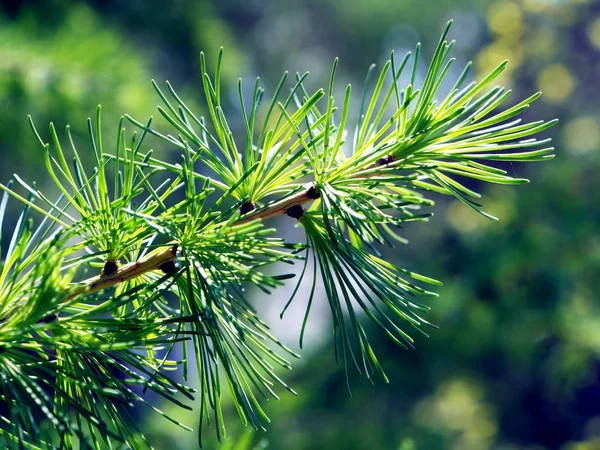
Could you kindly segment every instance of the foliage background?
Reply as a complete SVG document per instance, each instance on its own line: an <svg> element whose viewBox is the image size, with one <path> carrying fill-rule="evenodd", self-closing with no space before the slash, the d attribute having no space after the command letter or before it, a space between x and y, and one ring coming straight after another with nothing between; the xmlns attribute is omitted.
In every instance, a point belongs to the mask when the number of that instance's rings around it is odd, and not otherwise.
<svg viewBox="0 0 600 450"><path fill-rule="evenodd" d="M342 368L333 363L327 311L312 317L303 355L288 379L300 395L266 405L273 422L268 433L249 437L260 446L266 437L270 449L558 449L579 450L600 448L600 314L596 291L600 277L600 91L600 1L530 0L501 1L449 0L422 2L403 0L338 1L332 0L172 1L5 1L0 2L0 179L6 182L14 171L26 179L47 183L40 151L25 118L30 113L40 126L52 120L61 128L67 123L84 136L86 119L101 102L109 135L123 111L143 120L159 102L148 80L171 80L191 103L200 99L198 52L203 49L211 60L221 45L226 49L223 84L235 96L235 79L259 76L272 92L282 72L311 71L314 85L325 85L334 56L340 56L340 87L347 80L359 86L370 63L381 63L393 48L402 54L420 40L428 57L446 20L456 18L451 37L457 39L455 55L463 63L473 58L477 73L488 71L505 58L511 59L508 73L501 82L516 90L515 100L542 89L544 96L528 113L530 118L562 119L549 133L554 138L558 156L552 162L531 166L515 165L512 170L533 180L528 186L485 188L485 207L501 221L486 221L456 201L440 199L432 222L405 229L411 243L386 255L389 260L444 281L429 318L441 328L413 352L402 351L382 337L375 344L391 382L371 386L355 375L351 400L346 393ZM296 349L302 303L278 320L285 291L268 299L256 293L254 302L274 326L276 334ZM195 449L195 437L140 411L138 419L157 448ZM228 423L232 441L243 433L231 408ZM198 411L179 415L182 421L195 426ZM155 142L165 158L177 159L178 153ZM295 235L289 218L282 223ZM220 448L210 438L207 448Z"/></svg>

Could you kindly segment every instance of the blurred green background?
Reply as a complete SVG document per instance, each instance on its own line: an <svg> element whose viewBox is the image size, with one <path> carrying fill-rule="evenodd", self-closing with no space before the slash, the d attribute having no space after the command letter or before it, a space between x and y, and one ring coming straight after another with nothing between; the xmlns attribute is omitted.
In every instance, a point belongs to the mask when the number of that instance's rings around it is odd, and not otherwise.
<svg viewBox="0 0 600 450"><path fill-rule="evenodd" d="M26 179L45 183L42 153L27 124L26 115L31 114L41 130L52 120L61 128L69 122L82 142L86 132L85 120L101 102L106 131L115 135L118 118L125 111L142 120L153 114L158 101L149 81L170 79L187 100L201 105L198 52L204 50L213 62L221 45L226 50L224 87L232 93L231 112L235 115L235 82L238 76L248 79L260 76L269 95L284 70L310 72L314 88L325 84L334 56L341 57L338 83L361 84L369 64L382 62L392 49L403 54L421 40L428 58L446 20L456 19L450 36L457 40L454 54L460 65L473 59L477 78L507 57L510 67L501 82L515 90L514 102L540 89L545 95L525 114L528 119L561 119L549 133L557 148L557 159L547 163L512 167L516 174L533 179L531 184L519 187L484 187L484 206L501 221L488 222L454 200L439 199L434 220L405 229L411 243L388 254L389 260L444 281L429 319L441 327L428 339L419 339L417 351L401 351L372 329L373 344L391 381L373 386L352 374L353 399L346 394L343 369L334 363L329 318L324 308L312 315L304 356L285 377L299 393L298 398L282 392L282 400L264 406L272 419L267 432L246 435L231 406L227 408L229 437L224 446L216 443L212 431L206 429L207 448L235 448L242 436L258 448L301 450L308 449L592 450L600 448L600 304L597 299L600 277L600 1L528 0L503 1L439 0L430 2L407 0L247 0L243 2L195 0L4 1L0 1L0 180L5 183L15 171ZM143 409L136 418L157 449L179 450L196 448L196 436L178 429ZM278 335L295 349L303 305L301 298L281 322L278 317L286 291L267 299L257 294L255 304L269 319ZM174 412L186 424L197 427L198 408L192 413ZM156 141L152 142L166 159L178 156Z"/></svg>

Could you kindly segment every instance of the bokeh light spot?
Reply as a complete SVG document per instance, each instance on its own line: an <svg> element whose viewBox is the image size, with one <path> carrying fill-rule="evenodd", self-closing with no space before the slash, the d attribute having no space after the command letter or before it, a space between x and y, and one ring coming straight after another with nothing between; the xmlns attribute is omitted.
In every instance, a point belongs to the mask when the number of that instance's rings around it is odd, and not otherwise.
<svg viewBox="0 0 600 450"><path fill-rule="evenodd" d="M588 116L583 116L574 119L567 123L563 131L563 140L570 151L574 153L585 153L594 151L600 148L600 127L597 120Z"/></svg>
<svg viewBox="0 0 600 450"><path fill-rule="evenodd" d="M526 11L534 13L540 13L544 12L547 8L548 7L548 3L546 1L542 0L523 0L523 6Z"/></svg>
<svg viewBox="0 0 600 450"><path fill-rule="evenodd" d="M481 50L476 58L477 78L481 79L506 59L510 62L502 74L496 79L497 83L506 85L510 84L511 76L515 69L521 64L522 58L522 49L514 47L504 40L497 40Z"/></svg>
<svg viewBox="0 0 600 450"><path fill-rule="evenodd" d="M596 19L588 25L587 32L589 38L592 44L599 49L600 49L600 18L599 18L597 19Z"/></svg>
<svg viewBox="0 0 600 450"><path fill-rule="evenodd" d="M543 26L528 32L528 37L523 43L527 53L527 56L540 61L552 59L556 53L560 48L557 42L555 31L549 26Z"/></svg>
<svg viewBox="0 0 600 450"><path fill-rule="evenodd" d="M447 209L447 218L452 228L458 232L463 233L470 233L476 230L480 224L478 222L478 214L460 202L452 202Z"/></svg>
<svg viewBox="0 0 600 450"><path fill-rule="evenodd" d="M491 5L488 9L487 14L488 25L491 31L498 35L514 40L520 39L525 30L523 17L523 13L519 5L513 2L500 2Z"/></svg>
<svg viewBox="0 0 600 450"><path fill-rule="evenodd" d="M561 103L570 97L574 88L575 82L571 73L568 68L561 64L552 64L543 69L538 76L537 81L538 89L543 92L545 101L552 103Z"/></svg>

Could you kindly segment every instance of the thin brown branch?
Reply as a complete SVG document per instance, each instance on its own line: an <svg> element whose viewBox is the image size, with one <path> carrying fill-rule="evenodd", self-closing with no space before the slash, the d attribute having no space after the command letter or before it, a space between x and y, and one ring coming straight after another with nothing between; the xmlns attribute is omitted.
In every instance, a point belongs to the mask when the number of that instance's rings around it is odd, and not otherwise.
<svg viewBox="0 0 600 450"><path fill-rule="evenodd" d="M121 267L111 269L110 273L103 273L97 276L81 282L80 286L68 296L67 301L83 293L91 293L99 291L138 277L146 273L157 270L164 270L175 262L178 245L174 244ZM320 197L319 193L313 183L308 183L303 191L290 197L281 200L263 209L252 211L242 216L235 224L237 225L256 220L264 220L291 212ZM380 166L386 166L393 162L392 156L388 156L373 164L373 167ZM377 174L375 173L367 175L368 178ZM290 216L296 217L295 213ZM113 267L114 261L110 266Z"/></svg>
<svg viewBox="0 0 600 450"><path fill-rule="evenodd" d="M286 214L289 209L294 206L301 206L314 200L319 198L319 194L312 183L308 183L303 191L295 195L288 198L285 198L263 209L245 215L236 222L236 224L242 224L259 219L265 220L269 218L281 215Z"/></svg>
<svg viewBox="0 0 600 450"><path fill-rule="evenodd" d="M80 287L74 290L65 300L69 300L83 293L93 293L140 276L148 272L161 269L165 264L175 261L178 245L176 244L150 254L134 262L130 263L118 268L115 272L108 274L102 274L96 277L91 278L82 282Z"/></svg>
<svg viewBox="0 0 600 450"><path fill-rule="evenodd" d="M151 271L160 270L168 264L176 261L176 256L178 245L175 244L148 255L136 261L117 268L116 271L109 274L103 274L83 281L80 286L73 291L65 300L69 300L83 293L91 293L99 291L138 277ZM265 220L280 215L284 215L293 206L301 206L317 198L318 194L311 183L305 191L298 194L275 203L264 209L244 215L236 224L241 224L260 219Z"/></svg>

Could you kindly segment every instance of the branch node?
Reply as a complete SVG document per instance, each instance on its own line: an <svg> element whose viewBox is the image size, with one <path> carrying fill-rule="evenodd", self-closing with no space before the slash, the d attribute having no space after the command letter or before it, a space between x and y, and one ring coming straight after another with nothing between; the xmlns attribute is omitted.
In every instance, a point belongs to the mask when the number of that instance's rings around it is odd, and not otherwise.
<svg viewBox="0 0 600 450"><path fill-rule="evenodd" d="M310 187L306 193L307 197L311 199L316 199L320 198L320 194L319 192L314 185Z"/></svg>
<svg viewBox="0 0 600 450"><path fill-rule="evenodd" d="M159 270L168 275L171 275L177 272L178 268L176 263L174 260L165 261L165 262L159 266ZM177 253L179 246L178 244L173 244L170 249L171 254L175 257Z"/></svg>
<svg viewBox="0 0 600 450"><path fill-rule="evenodd" d="M240 214L243 215L244 215L256 209L256 207L252 201L247 201L240 206Z"/></svg>
<svg viewBox="0 0 600 450"><path fill-rule="evenodd" d="M105 276L113 274L118 271L119 267L119 260L115 261L107 260L102 270L101 275L101 276Z"/></svg>
<svg viewBox="0 0 600 450"><path fill-rule="evenodd" d="M168 261L164 263L158 268L167 275L171 275L175 273L178 269L176 263L173 261Z"/></svg>
<svg viewBox="0 0 600 450"><path fill-rule="evenodd" d="M303 216L305 211L301 205L294 205L292 206L286 210L285 214L289 216L298 220L300 220Z"/></svg>
<svg viewBox="0 0 600 450"><path fill-rule="evenodd" d="M391 155L387 155L387 156L380 158L377 162L378 165L382 166L387 165L393 162L394 162L393 156Z"/></svg>
<svg viewBox="0 0 600 450"><path fill-rule="evenodd" d="M38 324L43 323L49 324L57 320L58 319L58 315L54 313L49 315L48 315L37 321Z"/></svg>

